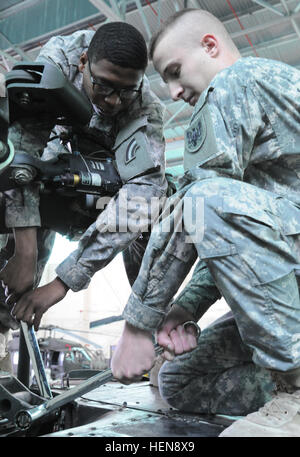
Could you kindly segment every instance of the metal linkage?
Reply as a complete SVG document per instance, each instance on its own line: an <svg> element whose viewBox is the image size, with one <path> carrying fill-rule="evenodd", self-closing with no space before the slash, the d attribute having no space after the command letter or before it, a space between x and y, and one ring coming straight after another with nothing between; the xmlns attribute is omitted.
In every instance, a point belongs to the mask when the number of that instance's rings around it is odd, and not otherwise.
<svg viewBox="0 0 300 457"><path fill-rule="evenodd" d="M47 399L52 399L52 394L46 375L43 362L38 343L33 327L28 327L27 323L21 322L21 325L28 350L32 364L36 379L40 392L41 396Z"/></svg>
<svg viewBox="0 0 300 457"><path fill-rule="evenodd" d="M54 398L50 399L44 403L30 409L23 410L19 410L15 416L15 423L18 428L22 430L25 430L31 427L34 422L49 414L54 412L59 408L92 390L104 384L112 379L113 375L111 369L107 369L83 382L70 390L58 395ZM188 321L183 324L186 329L188 326L192 326L196 329L197 338L200 334L200 329L196 323L192 321ZM159 345L155 345L155 353L158 355L163 352L164 348L160 347Z"/></svg>
<svg viewBox="0 0 300 457"><path fill-rule="evenodd" d="M113 378L112 370L108 369L83 382L79 385L59 395L36 407L26 410L19 410L15 417L15 423L19 429L24 430L29 429L34 422L53 412L59 408L92 390L104 384Z"/></svg>

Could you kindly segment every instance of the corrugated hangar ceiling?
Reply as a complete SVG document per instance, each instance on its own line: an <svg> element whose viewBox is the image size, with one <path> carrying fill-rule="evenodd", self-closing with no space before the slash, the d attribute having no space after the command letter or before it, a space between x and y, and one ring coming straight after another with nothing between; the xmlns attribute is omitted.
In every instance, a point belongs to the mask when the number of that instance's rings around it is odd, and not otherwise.
<svg viewBox="0 0 300 457"><path fill-rule="evenodd" d="M171 14L188 7L202 8L211 12L223 22L243 56L253 55L282 61L300 68L300 0L134 0L0 0L0 72L5 73L19 60L35 60L41 46L51 37L58 34L65 35L80 29L96 29L106 21L125 21L137 27L143 34L147 42L162 22ZM152 88L166 106L165 125L165 134L167 141L167 165L174 175L182 174L183 135L193 109L181 101L175 102L171 100L166 86L150 64L146 72Z"/></svg>

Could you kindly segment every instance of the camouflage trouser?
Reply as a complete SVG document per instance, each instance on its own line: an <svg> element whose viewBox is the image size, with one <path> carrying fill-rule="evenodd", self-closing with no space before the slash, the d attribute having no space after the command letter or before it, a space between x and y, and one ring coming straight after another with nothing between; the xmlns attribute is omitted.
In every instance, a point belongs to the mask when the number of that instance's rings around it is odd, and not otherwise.
<svg viewBox="0 0 300 457"><path fill-rule="evenodd" d="M128 280L131 286L132 286L136 279L139 271L143 256L149 240L150 235L149 231L140 235L127 249L123 251L122 256L123 254L123 260Z"/></svg>
<svg viewBox="0 0 300 457"><path fill-rule="evenodd" d="M262 367L285 372L300 367L300 304L297 274L300 270L300 208L291 202L254 186L242 182L224 178L201 180L190 188L184 198L191 206L194 212L198 211L202 204L202 221L198 221L197 234L191 223L197 218L184 217L185 228L192 238L200 259L206 262L216 286L232 310L243 343L253 349L253 362ZM203 232L198 230L203 221Z"/></svg>
<svg viewBox="0 0 300 457"><path fill-rule="evenodd" d="M260 367L253 363L252 358L253 351L243 343L234 320L232 313L228 313L201 332L197 348L191 352L177 357L172 362L165 362L159 373L159 387L161 395L169 405L178 409L189 412L207 414L245 415L256 410L270 400L271 394L275 387L269 370Z"/></svg>

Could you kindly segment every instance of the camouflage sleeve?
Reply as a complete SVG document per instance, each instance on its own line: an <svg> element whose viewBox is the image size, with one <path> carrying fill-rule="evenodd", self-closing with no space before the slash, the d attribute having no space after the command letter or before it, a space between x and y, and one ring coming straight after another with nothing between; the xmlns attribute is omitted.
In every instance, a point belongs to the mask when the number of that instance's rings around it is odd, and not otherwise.
<svg viewBox="0 0 300 457"><path fill-rule="evenodd" d="M6 209L5 210L5 223L7 227L19 227L40 226L39 201L39 193L38 186L34 184L25 186L21 188L5 192ZM16 152L26 153L33 156L37 157L41 156L46 145L51 131L52 125L48 124L44 122L40 122L36 119L27 119L19 122L15 122L9 129L9 138L13 143Z"/></svg>
<svg viewBox="0 0 300 457"><path fill-rule="evenodd" d="M163 174L159 172L133 179L123 186L115 197L110 200L98 217L95 223L90 226L80 239L78 248L59 265L56 270L57 275L74 291L78 291L87 287L94 273L106 266L117 254L125 249L143 232L147 232L156 216L166 191L165 179ZM97 206L99 210L108 200L99 198Z"/></svg>
<svg viewBox="0 0 300 457"><path fill-rule="evenodd" d="M174 303L184 308L194 316L195 321L198 321L211 305L221 298L221 296L206 265L203 261L199 261L196 265L191 279L187 285L174 301Z"/></svg>
<svg viewBox="0 0 300 457"><path fill-rule="evenodd" d="M46 61L50 62L58 66L62 70L65 75L68 75L68 67L69 69L68 60L66 54L62 51L65 44L64 37L60 36L55 36L50 39L42 48L36 60L41 62Z"/></svg>
<svg viewBox="0 0 300 457"><path fill-rule="evenodd" d="M198 165L193 170L198 179L203 179L224 176L235 179L243 180L245 171L251 161L259 161L260 157L254 157L255 151L255 145L261 133L265 127L265 114L251 85L246 86L244 82L240 80L238 75L228 75L225 71L225 77L221 73L217 78L213 90L207 90L199 101L195 108L186 137L185 159L186 169Z"/></svg>
<svg viewBox="0 0 300 457"><path fill-rule="evenodd" d="M193 244L188 241L188 236L182 224L181 203L181 199L185 192L185 188L170 198L164 210L159 223L155 225L146 250L144 256L138 277L133 286L132 292L123 313L123 317L134 326L146 330L153 331L157 329L162 322L173 298L180 286L191 269L197 257L197 253Z"/></svg>
<svg viewBox="0 0 300 457"><path fill-rule="evenodd" d="M158 105L154 103L147 114L148 123L143 132L145 139L146 150L155 165L155 171L151 170L128 180L103 210L104 204L107 199L99 199L97 207L101 211L95 223L91 225L83 235L76 250L57 267L56 274L75 292L87 287L94 273L106 266L118 253L124 250L143 232L149 231L164 203L168 185L165 175L165 157L164 153L165 145L162 129L162 112Z"/></svg>
<svg viewBox="0 0 300 457"><path fill-rule="evenodd" d="M77 68L80 56L82 52L87 50L91 39L95 32L90 30L79 30L70 35L62 36L54 36L43 46L36 60L40 61L47 60L58 66L67 77L71 77L70 73L72 66Z"/></svg>

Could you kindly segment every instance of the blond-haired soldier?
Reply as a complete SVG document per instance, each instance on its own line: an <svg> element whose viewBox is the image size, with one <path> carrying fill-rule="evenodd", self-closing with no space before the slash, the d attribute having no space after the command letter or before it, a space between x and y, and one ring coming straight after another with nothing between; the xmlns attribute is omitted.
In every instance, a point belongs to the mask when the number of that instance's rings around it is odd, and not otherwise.
<svg viewBox="0 0 300 457"><path fill-rule="evenodd" d="M124 312L126 323L112 362L113 374L125 383L150 367L155 359L150 331L158 330L157 341L176 356L194 348L196 342L180 325L187 319L198 319L207 308L207 302L189 298L193 295L190 287L178 298L166 316L167 308L198 256L201 263L197 268L199 297L205 297L204 290L214 286L226 300L234 316L223 320L201 333L197 349L164 365L160 373L160 387L162 395L173 406L194 412L249 415L230 426L221 436L300 436L300 304L298 282L300 265L300 71L281 62L254 57L242 58L221 22L206 11L192 9L179 12L167 20L152 42L150 52L155 67L169 87L173 100L181 99L193 106L194 110L185 137L184 161L186 172L176 196L177 205L168 218L178 222L179 205L182 209L183 231L164 231L166 219L153 231L139 274ZM276 386L276 396L270 397Z"/></svg>

